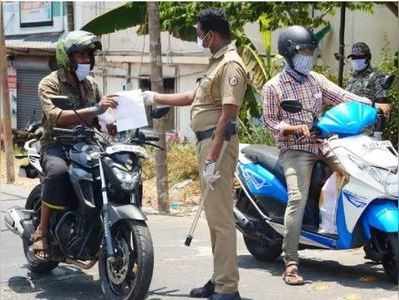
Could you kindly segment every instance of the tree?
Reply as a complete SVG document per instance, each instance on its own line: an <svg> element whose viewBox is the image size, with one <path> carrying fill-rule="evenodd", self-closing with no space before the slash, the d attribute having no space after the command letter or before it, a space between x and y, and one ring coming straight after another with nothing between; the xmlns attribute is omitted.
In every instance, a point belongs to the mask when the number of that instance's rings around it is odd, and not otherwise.
<svg viewBox="0 0 399 300"><path fill-rule="evenodd" d="M0 123L2 123L0 127L0 136L0 153L1 151L1 137L3 134L4 140L5 155L6 167L6 177L7 183L13 183L15 179L13 149L12 137L11 122L11 114L9 94L8 84L7 65L7 58L5 42L5 36L3 18L3 5L4 4L0 3L0 86L0 95L1 99L0 103L1 109Z"/></svg>
<svg viewBox="0 0 399 300"><path fill-rule="evenodd" d="M150 41L151 75L150 77L152 90L158 92L163 92L162 67L161 40L160 36L159 3L157 2L148 2L147 5L148 21L148 25ZM156 173L158 209L163 212L169 212L168 197L167 159L166 154L165 123L165 118L161 118L160 120L154 120L154 126L159 134L159 146L165 150L156 150L155 161Z"/></svg>

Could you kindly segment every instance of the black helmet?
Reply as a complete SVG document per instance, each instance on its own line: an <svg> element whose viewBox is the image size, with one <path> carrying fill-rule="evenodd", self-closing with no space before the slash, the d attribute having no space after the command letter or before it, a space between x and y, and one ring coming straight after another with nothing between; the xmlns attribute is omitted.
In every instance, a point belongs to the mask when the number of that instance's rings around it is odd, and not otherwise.
<svg viewBox="0 0 399 300"><path fill-rule="evenodd" d="M355 42L357 43L353 44L351 53L352 54L348 55L348 58L364 57L369 60L371 59L371 52L369 47L366 43L362 42Z"/></svg>
<svg viewBox="0 0 399 300"><path fill-rule="evenodd" d="M304 49L311 49L313 50L317 48L318 42L314 35L312 31L302 26L291 26L286 29L279 34L278 43L278 53L286 59L290 66L292 66L292 58L299 50Z"/></svg>

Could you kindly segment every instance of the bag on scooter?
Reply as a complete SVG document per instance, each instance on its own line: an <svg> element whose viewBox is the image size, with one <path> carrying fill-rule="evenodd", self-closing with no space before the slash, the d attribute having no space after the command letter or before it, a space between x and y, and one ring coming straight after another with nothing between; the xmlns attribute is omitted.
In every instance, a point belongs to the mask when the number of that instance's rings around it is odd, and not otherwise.
<svg viewBox="0 0 399 300"><path fill-rule="evenodd" d="M337 234L336 221L336 216L338 200L339 194L342 187L344 181L344 177L335 171L326 181L321 190L319 202L319 210L320 218L319 233Z"/></svg>

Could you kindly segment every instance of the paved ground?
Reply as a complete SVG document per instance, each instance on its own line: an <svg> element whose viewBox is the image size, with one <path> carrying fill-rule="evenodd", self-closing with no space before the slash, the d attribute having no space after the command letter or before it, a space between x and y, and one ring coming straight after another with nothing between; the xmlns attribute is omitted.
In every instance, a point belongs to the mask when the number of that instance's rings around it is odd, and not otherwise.
<svg viewBox="0 0 399 300"><path fill-rule="evenodd" d="M281 279L282 264L280 260L274 263L259 263L247 252L240 236L239 241L239 258L241 282L240 289L243 298L247 300L284 300L288 299L303 300L399 300L398 288L387 281L381 266L364 263L362 250L346 251L328 251L308 250L300 252L303 258L302 270L309 283L301 287L291 287L284 285ZM103 299L99 286L97 267L84 272L74 267L63 265L44 278L29 273L25 265L20 239L4 228L2 212L13 205L22 205L25 192L19 188L0 185L0 300L16 299L20 300L31 299L68 299L72 300ZM211 268L211 255L208 245L209 239L205 220L201 220L199 230L191 248L183 246L184 238L192 217L172 217L151 215L148 220L153 237L155 252L155 269L148 300L172 300L189 299L187 293L192 286L204 283L208 278Z"/></svg>

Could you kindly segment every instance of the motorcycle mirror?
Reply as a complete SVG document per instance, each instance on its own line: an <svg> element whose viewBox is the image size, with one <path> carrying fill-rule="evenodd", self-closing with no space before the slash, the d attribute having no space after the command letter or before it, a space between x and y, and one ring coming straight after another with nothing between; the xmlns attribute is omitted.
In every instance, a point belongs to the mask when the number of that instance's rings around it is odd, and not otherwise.
<svg viewBox="0 0 399 300"><path fill-rule="evenodd" d="M154 108L152 109L150 114L151 118L155 119L159 119L166 115L169 112L170 108L171 107L162 107L160 108Z"/></svg>
<svg viewBox="0 0 399 300"><path fill-rule="evenodd" d="M290 113L297 113L301 111L302 111L303 108L301 103L299 101L295 100L283 100L280 105L283 110Z"/></svg>
<svg viewBox="0 0 399 300"><path fill-rule="evenodd" d="M37 121L39 122L34 122L29 125L27 129L27 131L32 133L38 129L41 125L41 122Z"/></svg>
<svg viewBox="0 0 399 300"><path fill-rule="evenodd" d="M395 75L386 75L385 77L382 85L383 89L388 90L391 86L395 78Z"/></svg>

